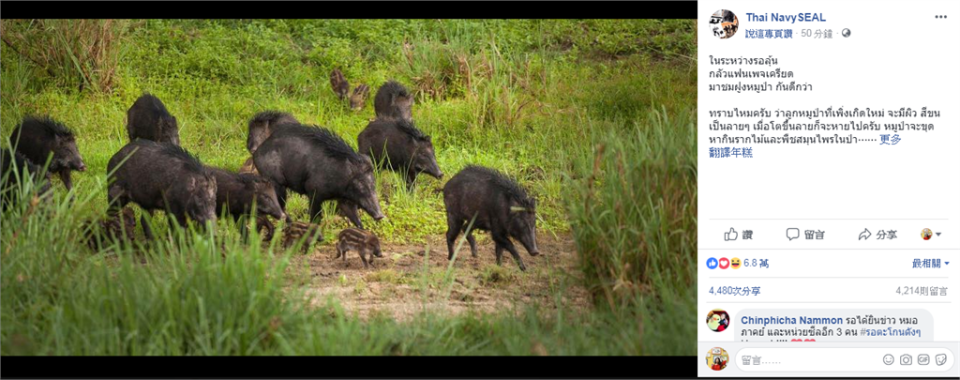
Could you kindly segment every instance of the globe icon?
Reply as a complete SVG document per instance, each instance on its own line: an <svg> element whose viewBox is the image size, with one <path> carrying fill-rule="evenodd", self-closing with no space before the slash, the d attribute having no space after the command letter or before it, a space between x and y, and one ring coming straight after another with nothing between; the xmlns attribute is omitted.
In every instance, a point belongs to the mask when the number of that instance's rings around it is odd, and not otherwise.
<svg viewBox="0 0 960 380"><path fill-rule="evenodd" d="M849 29L845 28L842 32L843 37L849 37L851 33L851 31Z"/></svg>

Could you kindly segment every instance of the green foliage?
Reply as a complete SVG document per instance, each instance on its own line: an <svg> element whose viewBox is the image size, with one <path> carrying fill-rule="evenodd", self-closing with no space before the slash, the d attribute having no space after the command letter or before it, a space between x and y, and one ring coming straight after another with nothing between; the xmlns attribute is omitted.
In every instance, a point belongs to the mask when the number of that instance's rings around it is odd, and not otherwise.
<svg viewBox="0 0 960 380"><path fill-rule="evenodd" d="M696 102L695 40L692 20L152 20L119 23L48 21L43 29L5 19L3 37L14 43L0 46L0 126L5 147L12 128L27 114L49 114L74 129L89 171L74 174L75 203L69 203L61 182L54 178L55 198L50 206L22 204L3 213L0 251L0 353L74 355L257 355L261 354L514 355L689 354L686 342L693 342L695 301L696 161L692 110ZM206 164L236 170L249 156L244 148L248 119L268 108L291 112L302 122L330 127L352 145L374 114L372 96L386 79L399 80L415 93L414 119L433 138L444 181L422 176L413 192L407 192L399 176L386 170L375 174L386 220L376 223L364 214L364 223L385 242L421 241L447 231L441 191L444 182L470 163L489 166L513 175L538 198L538 227L542 234L573 232L582 255L582 278L604 307L584 311L569 307L545 310L534 304L491 314L453 316L426 314L406 323L379 317L363 320L344 312L337 302L315 307L289 280L288 259L298 252L242 241L234 224L223 220L213 233L172 231L156 217L154 231L162 238L150 246L109 245L95 252L84 244L84 221L102 217L106 209L106 164L128 140L124 125L127 108L145 91L158 95L179 121L182 144ZM343 287L363 294L373 282L428 287L448 292L457 270L424 270L420 279L387 271L374 272L362 280L343 279ZM353 86L364 83L372 88L364 110L350 111L330 90L329 73L339 67ZM65 36L51 72L21 49L10 31L32 32L25 41L50 41ZM487 285L508 287L521 279L507 256L503 268L484 267L478 274ZM101 61L71 60L84 55L73 41L88 41L97 29L112 43ZM326 206L324 235L328 243L346 222ZM305 197L291 193L287 212L303 221L308 206Z"/></svg>

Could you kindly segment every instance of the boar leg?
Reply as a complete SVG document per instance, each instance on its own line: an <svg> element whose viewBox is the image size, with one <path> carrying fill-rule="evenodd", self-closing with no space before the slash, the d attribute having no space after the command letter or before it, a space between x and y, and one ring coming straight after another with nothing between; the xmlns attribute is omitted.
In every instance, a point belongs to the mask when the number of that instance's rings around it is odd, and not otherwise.
<svg viewBox="0 0 960 380"><path fill-rule="evenodd" d="M354 202L345 200L337 201L337 213L342 216L346 218L359 229L363 230L364 228L359 216L358 206Z"/></svg>
<svg viewBox="0 0 960 380"><path fill-rule="evenodd" d="M369 266L368 259L367 261L366 254L366 249L360 249L358 253L364 266L364 268L368 268Z"/></svg>
<svg viewBox="0 0 960 380"><path fill-rule="evenodd" d="M67 190L72 190L72 180L71 173L70 169L62 169L59 173L59 175Z"/></svg>
<svg viewBox="0 0 960 380"><path fill-rule="evenodd" d="M495 247L496 257L496 263L499 267L501 265L503 252L503 247L498 243L496 243L496 249Z"/></svg>
<svg viewBox="0 0 960 380"><path fill-rule="evenodd" d="M417 175L417 173L411 169L411 170L403 172L403 175L406 186L407 191L413 191Z"/></svg>
<svg viewBox="0 0 960 380"><path fill-rule="evenodd" d="M506 237L497 234L493 234L494 240L498 242L501 247L509 251L515 260L518 264L521 271L525 271L526 269L525 265L522 260L517 250L511 241Z"/></svg>
<svg viewBox="0 0 960 380"><path fill-rule="evenodd" d="M266 241L272 240L275 233L275 228L273 224L267 219L263 217L257 217L257 229L258 235L264 228L267 232L265 238Z"/></svg>
<svg viewBox="0 0 960 380"><path fill-rule="evenodd" d="M322 220L322 206L323 200L319 199L316 197L311 197L310 202L310 213L309 217L310 223L320 224Z"/></svg>
<svg viewBox="0 0 960 380"><path fill-rule="evenodd" d="M279 206L282 212L286 213L285 205L286 205L287 192L285 187L277 184L274 184L275 191L277 196ZM293 221L291 216L287 213L286 222L288 224L292 224Z"/></svg>
<svg viewBox="0 0 960 380"><path fill-rule="evenodd" d="M448 215L448 230L446 234L448 249L448 260L452 260L454 253L454 243L457 237L460 233L463 226L463 221L449 214Z"/></svg>
<svg viewBox="0 0 960 380"><path fill-rule="evenodd" d="M477 252L476 241L473 235L473 231L470 231L466 237L470 245L472 256L472 257L476 257L478 256Z"/></svg>

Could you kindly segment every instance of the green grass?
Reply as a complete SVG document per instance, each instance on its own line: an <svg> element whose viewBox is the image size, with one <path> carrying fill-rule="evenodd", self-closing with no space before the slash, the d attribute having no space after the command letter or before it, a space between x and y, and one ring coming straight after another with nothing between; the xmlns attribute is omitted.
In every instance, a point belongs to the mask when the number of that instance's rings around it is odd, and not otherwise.
<svg viewBox="0 0 960 380"><path fill-rule="evenodd" d="M104 91L53 76L4 45L0 48L0 127L4 141L24 114L48 114L73 128L89 171L74 175L76 204L66 204L63 186L54 179L57 201L48 209L14 209L2 215L2 299L0 303L0 354L110 355L353 354L535 354L543 348L550 354L692 354L696 226L696 162L693 122L696 93L694 26L690 20L347 20L205 21L148 20L119 23L124 39L116 41L117 66ZM242 242L234 226L224 220L214 233L178 233L151 247L106 247L96 253L82 244L82 222L104 215L107 160L126 143L125 111L144 90L159 96L179 121L182 144L205 163L235 170L246 160L246 123L257 111L277 109L293 113L300 121L332 128L351 145L374 114L372 98L380 84L393 77L418 94L413 113L419 127L432 136L445 181L422 177L411 194L393 172L376 174L385 221L377 223L364 214L364 224L388 243L422 242L447 230L440 187L468 163L490 166L514 176L538 198L538 227L542 234L573 232L583 256L580 275L599 302L595 310L544 309L536 305L517 305L521 312L455 316L427 314L404 323L377 316L364 322L338 307L308 308L284 271L296 249L262 248ZM435 268L413 278L382 271L343 285L362 293L370 281L448 288L457 271ZM329 72L340 67L352 85L367 83L372 97L361 112L352 112L330 91ZM479 275L494 286L506 286L518 276L508 255L502 268L484 268ZM327 245L347 223L326 207L324 232ZM306 198L292 193L287 211L297 219L305 219ZM605 144L598 175L594 176L595 146ZM158 216L154 222L159 237L170 233Z"/></svg>

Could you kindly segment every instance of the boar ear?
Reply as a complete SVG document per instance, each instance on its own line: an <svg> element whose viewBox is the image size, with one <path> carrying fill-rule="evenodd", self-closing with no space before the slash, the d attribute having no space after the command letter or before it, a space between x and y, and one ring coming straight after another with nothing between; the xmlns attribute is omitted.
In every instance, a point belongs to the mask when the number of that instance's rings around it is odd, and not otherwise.
<svg viewBox="0 0 960 380"><path fill-rule="evenodd" d="M373 163L372 159L368 156L364 154L360 155L365 164L364 166L365 170L363 171L372 171L373 169Z"/></svg>

